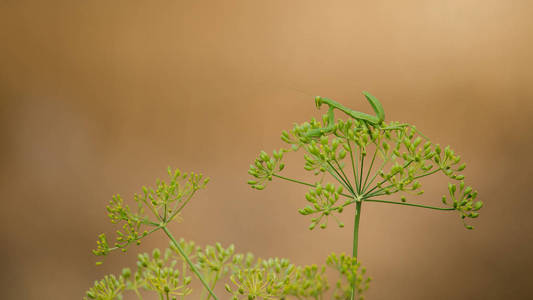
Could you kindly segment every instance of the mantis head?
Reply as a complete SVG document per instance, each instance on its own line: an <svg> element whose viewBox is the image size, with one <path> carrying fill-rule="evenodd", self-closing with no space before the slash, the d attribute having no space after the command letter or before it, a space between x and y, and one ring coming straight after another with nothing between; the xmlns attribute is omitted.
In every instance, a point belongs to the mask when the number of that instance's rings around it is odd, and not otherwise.
<svg viewBox="0 0 533 300"><path fill-rule="evenodd" d="M315 103L317 108L320 109L321 105L322 105L323 101L322 97L318 96L316 96L315 99Z"/></svg>

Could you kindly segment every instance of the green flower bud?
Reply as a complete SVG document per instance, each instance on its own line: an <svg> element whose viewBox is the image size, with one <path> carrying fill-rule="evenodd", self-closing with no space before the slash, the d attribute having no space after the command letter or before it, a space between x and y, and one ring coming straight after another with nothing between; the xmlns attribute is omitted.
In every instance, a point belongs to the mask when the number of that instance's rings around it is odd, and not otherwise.
<svg viewBox="0 0 533 300"><path fill-rule="evenodd" d="M264 161L268 161L269 159L268 155L265 151L261 151L260 156L261 160Z"/></svg>
<svg viewBox="0 0 533 300"><path fill-rule="evenodd" d="M314 222L313 223L312 222L308 228L310 229L308 230L313 230L316 226L317 224L318 223Z"/></svg>
<svg viewBox="0 0 533 300"><path fill-rule="evenodd" d="M339 151L339 153L338 158L342 160L343 159L346 157L347 152L342 149Z"/></svg>
<svg viewBox="0 0 533 300"><path fill-rule="evenodd" d="M475 203L473 209L475 211L476 211L482 208L483 204L483 202L482 201L478 201L476 202Z"/></svg>
<svg viewBox="0 0 533 300"><path fill-rule="evenodd" d="M456 190L456 186L455 185L450 183L448 186L449 191L452 196L454 194Z"/></svg>
<svg viewBox="0 0 533 300"><path fill-rule="evenodd" d="M479 215L479 213L478 213L473 212L469 214L468 217L473 218L477 218Z"/></svg>
<svg viewBox="0 0 533 300"><path fill-rule="evenodd" d="M436 144L435 147L435 151L439 156L441 153L441 148L439 144Z"/></svg>

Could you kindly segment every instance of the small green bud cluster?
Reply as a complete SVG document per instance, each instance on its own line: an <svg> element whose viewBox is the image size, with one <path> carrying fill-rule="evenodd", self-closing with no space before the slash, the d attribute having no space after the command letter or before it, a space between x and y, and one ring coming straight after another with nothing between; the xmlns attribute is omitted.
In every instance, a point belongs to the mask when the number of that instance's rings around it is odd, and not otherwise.
<svg viewBox="0 0 533 300"><path fill-rule="evenodd" d="M186 256L190 258L190 259L194 259L196 258L198 253L202 251L202 248L194 243L193 241L185 241L182 237L178 242L178 244L184 252ZM179 255L179 251L175 244L171 243L170 242L169 247L169 248L181 258L183 256Z"/></svg>
<svg viewBox="0 0 533 300"><path fill-rule="evenodd" d="M331 168L330 163L333 162L337 163L343 160L348 153L346 144L342 144L342 140L338 138L335 138L330 141L326 136L322 136L318 142L318 143L313 139L308 145L304 146L309 154L304 154L305 164L304 169L308 171L314 171L315 176L326 171Z"/></svg>
<svg viewBox="0 0 533 300"><path fill-rule="evenodd" d="M99 281L95 281L94 286L87 291L86 295L85 300L91 299L100 300L107 300L122 299L122 292L125 286L124 280L121 276L118 278L113 275L106 275L103 279Z"/></svg>
<svg viewBox="0 0 533 300"><path fill-rule="evenodd" d="M259 190L263 190L265 187L267 181L271 181L274 174L283 170L285 165L281 161L286 150L281 148L279 151L273 151L272 156L268 155L265 151L261 151L260 156L256 159L254 164L250 166L248 173L256 178L247 182L253 188Z"/></svg>
<svg viewBox="0 0 533 300"><path fill-rule="evenodd" d="M143 193L139 195L135 195L135 199L141 206L141 203L151 209L158 221L167 223L177 216L183 207L197 190L205 188L210 178L204 178L202 174L197 174L193 172L187 173L182 173L179 169L172 171L169 167L168 172L170 179L169 183L158 179L155 188L149 187L142 187Z"/></svg>
<svg viewBox="0 0 533 300"><path fill-rule="evenodd" d="M294 126L290 133L284 130L282 133L281 139L285 142L291 146L290 149L296 151L303 145L309 144L314 138L314 134L311 134L311 132L320 132L320 130L325 129L326 124L323 126L313 118L310 122L305 122L301 124L294 124ZM320 134L317 135L320 136Z"/></svg>
<svg viewBox="0 0 533 300"><path fill-rule="evenodd" d="M174 255L172 249L166 249L163 254L157 247L151 255L147 253L139 254L137 261L137 269L133 275L129 268L123 268L121 276L107 275L103 280L95 282L95 286L88 291L86 299L99 299L103 300L122 299L124 291L134 291L138 296L140 290L152 291L167 299L175 299L179 296L189 295L191 291L190 285L192 278L184 273L187 269L178 256Z"/></svg>
<svg viewBox="0 0 533 300"><path fill-rule="evenodd" d="M371 144L378 144L380 139L383 139L380 135L380 131L375 129L376 127L369 125L365 122L361 122L356 120L350 120L344 121L339 119L336 126L339 130L335 134L336 136L341 137L348 142L353 142L356 147L360 149L361 155L366 156L367 154L367 146ZM347 151L351 152L351 148L345 144L344 146Z"/></svg>
<svg viewBox="0 0 533 300"><path fill-rule="evenodd" d="M477 211L481 209L483 205L483 201L475 201L478 193L469 186L465 186L464 181L461 181L458 185L450 183L448 187L450 198L452 202L453 207L459 212L464 224L467 229L473 229L473 226L466 224L465 219L468 218L476 218L480 215ZM446 196L442 196L442 201L444 204L448 204L448 200Z"/></svg>
<svg viewBox="0 0 533 300"><path fill-rule="evenodd" d="M380 194L384 194L388 195L398 192L409 192L416 195L422 195L424 191L420 189L422 185L417 179L430 175L437 171L433 170L434 166L432 162L432 157L436 154L432 149L433 144L428 140L422 145L423 139L416 135L417 131L413 126L404 126L398 130L388 131L382 144L383 152L386 162L393 162L388 171L386 170L379 170L379 176L384 180L375 185L381 190ZM387 185L382 184L387 183Z"/></svg>
<svg viewBox="0 0 533 300"><path fill-rule="evenodd" d="M220 243L216 243L214 247L212 246L206 246L203 252L198 252L198 262L201 269L205 269L214 272L220 272L224 274L227 273L231 264L231 259L234 253L234 245L231 245L226 249L223 248Z"/></svg>
<svg viewBox="0 0 533 300"><path fill-rule="evenodd" d="M108 243L106 235L103 233L98 236L97 245L97 249L92 250L93 254L100 256L104 256L108 254L110 252L110 248Z"/></svg>
<svg viewBox="0 0 533 300"><path fill-rule="evenodd" d="M339 255L332 253L327 259L327 265L333 268L339 272L342 277L337 281L334 296L336 300L345 300L352 299L351 295L352 293L352 285L354 285L356 297L355 299L363 300L364 296L363 293L368 289L371 278L365 276L366 272L366 269L362 267L355 257L348 256L343 253Z"/></svg>
<svg viewBox="0 0 533 300"><path fill-rule="evenodd" d="M455 152L448 146L446 146L443 151L437 143L434 150L436 154L433 158L435 162L443 172L444 174L452 179L459 180L463 180L465 176L457 173L457 172L461 172L466 168L466 164L459 164L461 160L460 156L455 154Z"/></svg>
<svg viewBox="0 0 533 300"><path fill-rule="evenodd" d="M320 223L320 228L325 229L327 226L327 221L330 214L334 217L339 227L344 227L344 224L337 219L337 217L331 214L334 212L341 213L344 207L343 205L335 206L336 205L343 190L343 186L336 188L331 184L327 183L324 187L320 184L317 184L315 188L310 189L306 195L306 200L312 204L299 210L299 213L303 215L307 215L319 213L319 216L313 218L310 226L309 227L310 230L314 229ZM320 222L324 219L324 222Z"/></svg>
<svg viewBox="0 0 533 300"><path fill-rule="evenodd" d="M160 249L154 249L151 257L146 253L139 255L137 265L140 276L138 277L143 281L137 286L142 286L147 290L154 291L161 295L176 298L176 297L190 294L191 290L189 286L191 282L192 278L183 273L186 269L169 248L165 250L162 256Z"/></svg>
<svg viewBox="0 0 533 300"><path fill-rule="evenodd" d="M276 258L265 260L259 259L255 267L251 268L240 269L230 276L230 280L236 286L233 288L228 284L225 285L226 290L233 295L232 299L283 299L287 294L288 289L295 272L296 267L286 259L280 259Z"/></svg>
<svg viewBox="0 0 533 300"><path fill-rule="evenodd" d="M297 268L295 275L291 283L288 288L287 294L303 298L321 299L321 296L328 291L329 287L328 281L325 275L326 266L319 267L316 265L306 266Z"/></svg>
<svg viewBox="0 0 533 300"><path fill-rule="evenodd" d="M141 228L143 221L144 208L140 205L137 206L138 209L136 213L131 213L129 205L124 206L124 201L120 195L115 195L107 207L108 215L112 223L115 224L123 222L122 230L117 230L116 233L117 237L116 238L115 247L119 248L123 251L126 251L127 247L130 243L135 242L138 246L140 243L140 239L148 234L145 230L141 232Z"/></svg>

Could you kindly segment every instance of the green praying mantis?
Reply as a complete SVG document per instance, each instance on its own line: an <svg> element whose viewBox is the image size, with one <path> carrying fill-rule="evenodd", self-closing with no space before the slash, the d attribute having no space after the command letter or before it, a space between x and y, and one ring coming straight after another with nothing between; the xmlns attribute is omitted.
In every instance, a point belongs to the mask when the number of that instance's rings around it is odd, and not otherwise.
<svg viewBox="0 0 533 300"><path fill-rule="evenodd" d="M339 103L331 99L318 96L315 97L315 105L320 109L321 105L325 104L329 106L326 116L328 125L323 128L310 129L307 134L308 137L319 137L325 134L333 132L335 130L334 117L334 109L338 109L354 119L364 122L373 126L378 126L382 124L385 118L384 110L379 100L369 93L363 91L362 93L371 105L376 115L374 116L361 112L352 110L345 107Z"/></svg>

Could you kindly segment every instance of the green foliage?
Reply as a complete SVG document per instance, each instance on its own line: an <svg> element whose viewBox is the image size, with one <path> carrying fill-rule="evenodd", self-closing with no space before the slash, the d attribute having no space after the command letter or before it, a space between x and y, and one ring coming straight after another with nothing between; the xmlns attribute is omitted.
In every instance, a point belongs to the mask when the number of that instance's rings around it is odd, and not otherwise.
<svg viewBox="0 0 533 300"><path fill-rule="evenodd" d="M307 186L310 190L304 195L308 205L298 210L300 214L311 217L310 229L327 227L329 218L333 217L338 227L345 227L336 216L348 210L354 217L352 256L332 253L323 266L312 265L298 266L283 258L258 259L251 253L237 254L233 245L224 248L220 243L202 248L194 243L175 239L168 226L170 222L180 219L180 213L197 191L205 187L208 181L200 174L168 170L169 182L157 180L155 187L142 187L142 193L134 195L135 205L130 207L119 194L113 197L106 209L111 222L121 226L111 247L105 234L99 234L95 255L103 256L118 248L125 252L132 243L139 245L142 238L158 230L163 231L170 240L170 247L162 252L158 249L139 255L135 272L126 267L119 276L107 275L87 291L85 299L111 300L123 298L123 294L130 292L142 300L142 293L149 292L156 293L162 300L183 299L192 293L191 284L195 277L204 287L201 300L219 299L213 290L222 284L231 299L311 299L362 300L371 280L357 258L359 221L363 202L376 202L456 212L460 215L466 228L473 229L465 220L477 218L483 203L476 200L477 192L465 184L462 172L466 166L449 146L443 148L429 140L412 125L398 122L385 122L385 114L382 105L374 96L364 92L365 97L376 114L370 115L349 109L330 99L321 97L315 98L317 109L325 104L329 109L320 122L314 120L294 125L291 131L283 131L281 137L287 146L269 154L263 150L247 172L254 178L247 182L253 189L262 190L275 178ZM438 172L451 181L448 185L449 196L442 196L443 207L406 202L408 198L423 195L422 179ZM303 151L304 169L315 176L314 183L281 176L285 166L282 161L286 153ZM337 272L337 278L332 290L325 274L327 266ZM345 114L349 118L335 120L335 110ZM398 195L400 200L390 201L379 198Z"/></svg>

